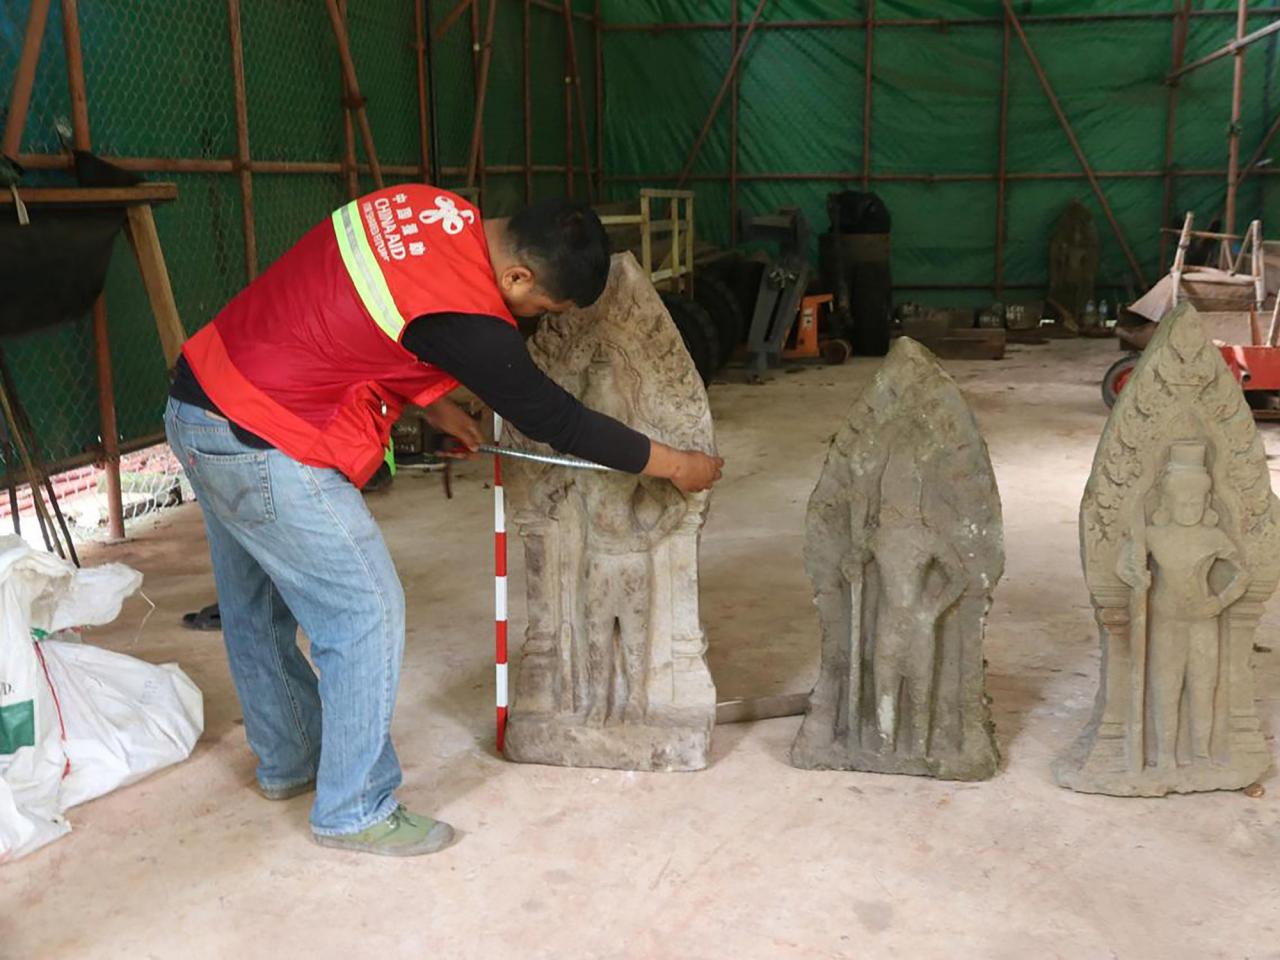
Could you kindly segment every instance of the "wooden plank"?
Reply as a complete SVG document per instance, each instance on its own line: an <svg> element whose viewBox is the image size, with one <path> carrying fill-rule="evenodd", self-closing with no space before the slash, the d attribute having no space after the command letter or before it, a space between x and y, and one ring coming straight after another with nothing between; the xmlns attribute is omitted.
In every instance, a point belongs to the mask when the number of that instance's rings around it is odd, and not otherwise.
<svg viewBox="0 0 1280 960"><path fill-rule="evenodd" d="M105 489L107 499L108 535L111 540L123 540L125 536L120 466L119 434L114 398L114 379L110 356L109 334L104 295L100 293L93 306L93 323L95 352L100 361L96 364L102 438L103 464L106 475Z"/></svg>
<svg viewBox="0 0 1280 960"><path fill-rule="evenodd" d="M15 158L20 151L41 45L45 32L51 0L33 0L28 15L22 50L13 79L13 84L3 137L0 141L0 152Z"/></svg>
<svg viewBox="0 0 1280 960"><path fill-rule="evenodd" d="M73 142L76 149L90 150L90 137L78 12L78 0L61 0L64 47L72 118Z"/></svg>
<svg viewBox="0 0 1280 960"><path fill-rule="evenodd" d="M497 0L489 0L483 43L482 43L473 111L473 119L467 170L467 186L475 186L480 167L484 135L484 116L492 58L496 24Z"/></svg>
<svg viewBox="0 0 1280 960"><path fill-rule="evenodd" d="M243 58L242 32L239 0L228 0L228 18L232 63L233 87L236 119L238 176L242 203L242 228L246 274L247 280L252 281L258 274L258 261L248 126L246 82Z"/></svg>
<svg viewBox="0 0 1280 960"><path fill-rule="evenodd" d="M359 176L355 138L355 129L353 112L348 105L352 100L352 93L347 84L345 72L340 71L340 78L344 141L343 168L348 200L354 200L360 195ZM339 0L339 12L345 24L348 12L346 0Z"/></svg>
<svg viewBox="0 0 1280 960"><path fill-rule="evenodd" d="M156 182L133 187L113 188L20 188L20 197L28 207L46 205L87 206L133 206L169 202L177 199L177 188L175 184L166 182ZM12 193L0 191L0 205L13 203Z"/></svg>
<svg viewBox="0 0 1280 960"><path fill-rule="evenodd" d="M377 189L382 189L384 185L382 170L378 161L371 130L360 89L350 47L349 37L343 17L336 0L325 0L338 49L340 64L350 97L348 107L354 110L370 171Z"/></svg>
<svg viewBox="0 0 1280 960"><path fill-rule="evenodd" d="M1236 38L1224 46L1190 64L1172 71L1166 78L1166 83L1173 83L1182 76L1227 56L1241 57L1246 47L1280 31L1280 22L1274 22L1245 36L1243 25L1247 16L1246 3L1242 2L1238 8L1239 21L1242 25L1238 28Z"/></svg>
<svg viewBox="0 0 1280 960"><path fill-rule="evenodd" d="M1234 52L1232 100L1230 122L1228 128L1228 149L1227 182L1224 223L1225 232L1231 233L1235 228L1239 171L1239 148L1242 106L1245 48L1243 41L1247 23L1248 9L1248 0L1238 0L1237 11L1237 45ZM1266 29L1280 28L1280 22Z"/></svg>
<svg viewBox="0 0 1280 960"><path fill-rule="evenodd" d="M457 4L450 10L436 27L434 31L434 38L437 42L443 39L448 32L461 17L471 6L474 0L460 0Z"/></svg>
<svg viewBox="0 0 1280 960"><path fill-rule="evenodd" d="M568 59L569 78L574 95L581 145L583 166L588 202L595 202L595 184L587 126L587 120L581 86L581 79L578 62L572 6L572 0L564 0L565 31Z"/></svg>
<svg viewBox="0 0 1280 960"><path fill-rule="evenodd" d="M104 292L100 293L93 306L93 325L95 341L95 364L99 385L100 430L107 490L109 531L114 539L122 539L124 534L119 462L119 444ZM62 0L63 37L73 124L73 142L77 150L91 150L90 133L77 0ZM130 212L139 208L129 207ZM144 208L150 213L150 206Z"/></svg>
<svg viewBox="0 0 1280 960"><path fill-rule="evenodd" d="M425 10L423 0L410 0L414 10L415 26L415 59L419 120L419 156L421 168L421 179L426 183L431 183L432 179L429 173L430 167L429 126L426 80L426 37Z"/></svg>
<svg viewBox="0 0 1280 960"><path fill-rule="evenodd" d="M943 337L924 337L919 341L941 359L962 360L998 360L1004 357L1008 335L1004 329L975 329L950 329Z"/></svg>
<svg viewBox="0 0 1280 960"><path fill-rule="evenodd" d="M167 367L171 370L176 363L186 336L178 312L151 208L145 205L128 207L127 231L153 312Z"/></svg>

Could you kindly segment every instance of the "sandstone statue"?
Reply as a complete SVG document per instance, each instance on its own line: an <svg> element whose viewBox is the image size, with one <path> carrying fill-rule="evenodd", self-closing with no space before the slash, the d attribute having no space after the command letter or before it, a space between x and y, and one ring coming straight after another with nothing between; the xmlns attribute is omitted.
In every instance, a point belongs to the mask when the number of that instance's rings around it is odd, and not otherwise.
<svg viewBox="0 0 1280 960"><path fill-rule="evenodd" d="M508 504L525 549L528 623L505 740L505 756L516 761L643 770L691 770L705 767L715 712L715 692L705 660L706 641L698 613L698 543L708 504L708 493L685 495L665 480L512 461L506 475ZM607 289L595 306L544 319L528 345L535 362L557 382L589 405L673 446L714 451L713 425L704 387L659 296L630 253L614 255ZM548 451L512 430L504 442L514 448Z"/></svg>
<svg viewBox="0 0 1280 960"><path fill-rule="evenodd" d="M1099 237L1089 210L1077 200L1072 200L1055 223L1049 245L1049 288L1046 301L1058 314L1064 328L1073 333L1079 333L1085 322L1088 301L1093 298L1099 261Z"/></svg>
<svg viewBox="0 0 1280 960"><path fill-rule="evenodd" d="M1243 394L1192 306L1183 304L1165 319L1117 401L1103 433L1081 506L1080 529L1083 565L1099 625L1102 647L1101 678L1093 716L1076 745L1054 767L1060 784L1080 791L1135 796L1246 787L1264 773L1271 761L1254 701L1252 645L1262 608L1280 578L1280 503L1272 493L1264 450Z"/></svg>
<svg viewBox="0 0 1280 960"><path fill-rule="evenodd" d="M808 508L805 556L822 624L821 670L791 756L798 767L861 770L972 780L992 777L998 761L984 688L983 629L991 595L1003 571L1002 523L999 498L986 446L956 385L925 347L901 337L835 437Z"/></svg>

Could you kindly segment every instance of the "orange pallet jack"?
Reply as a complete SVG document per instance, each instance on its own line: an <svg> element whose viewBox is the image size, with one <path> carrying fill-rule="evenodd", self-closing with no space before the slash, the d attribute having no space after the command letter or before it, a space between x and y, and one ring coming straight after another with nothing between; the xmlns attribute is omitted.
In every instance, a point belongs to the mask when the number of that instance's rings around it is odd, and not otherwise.
<svg viewBox="0 0 1280 960"><path fill-rule="evenodd" d="M810 295L802 298L797 318L782 354L784 360L821 360L833 365L843 364L852 354L852 347L846 339L822 337L823 319L829 317L833 294Z"/></svg>

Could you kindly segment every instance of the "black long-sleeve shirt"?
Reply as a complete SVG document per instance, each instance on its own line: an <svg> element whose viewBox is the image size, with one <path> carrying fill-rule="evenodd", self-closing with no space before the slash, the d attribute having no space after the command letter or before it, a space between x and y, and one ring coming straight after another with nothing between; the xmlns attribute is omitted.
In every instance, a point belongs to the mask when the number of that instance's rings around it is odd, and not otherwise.
<svg viewBox="0 0 1280 960"><path fill-rule="evenodd" d="M558 450L631 473L641 473L651 453L648 437L605 415L589 409L544 374L531 360L520 333L508 323L494 316L439 313L413 319L401 336L401 344L416 357L441 369L459 381L525 435ZM198 382L184 356L178 362L170 395L176 399L223 415ZM232 423L238 437L247 444L264 450L271 444Z"/></svg>

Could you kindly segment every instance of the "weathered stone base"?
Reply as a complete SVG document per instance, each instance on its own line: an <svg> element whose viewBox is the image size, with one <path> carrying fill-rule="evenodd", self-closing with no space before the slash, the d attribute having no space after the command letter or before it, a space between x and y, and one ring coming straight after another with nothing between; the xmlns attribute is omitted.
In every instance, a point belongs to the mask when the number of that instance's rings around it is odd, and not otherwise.
<svg viewBox="0 0 1280 960"><path fill-rule="evenodd" d="M1256 729L1233 731L1230 746L1231 763L1200 760L1171 767L1148 766L1137 772L1130 770L1123 736L1101 734L1095 736L1091 730L1053 764L1053 775L1059 785L1079 792L1132 797L1160 797L1168 794L1241 789L1259 780L1271 766L1271 754L1260 732Z"/></svg>
<svg viewBox="0 0 1280 960"><path fill-rule="evenodd" d="M671 772L700 770L706 767L714 718L713 714L700 723L695 716L670 724L631 723L599 726L587 724L583 717L572 715L547 716L513 715L507 726L504 749L505 758L518 762L564 766Z"/></svg>
<svg viewBox="0 0 1280 960"><path fill-rule="evenodd" d="M990 779L999 767L999 752L989 737L973 737L973 743L962 753L910 758L890 751L881 753L861 748L851 748L841 740L825 736L813 736L806 733L809 722L807 718L792 748L791 765L804 769L857 771L890 774L925 776L947 780L974 781Z"/></svg>

